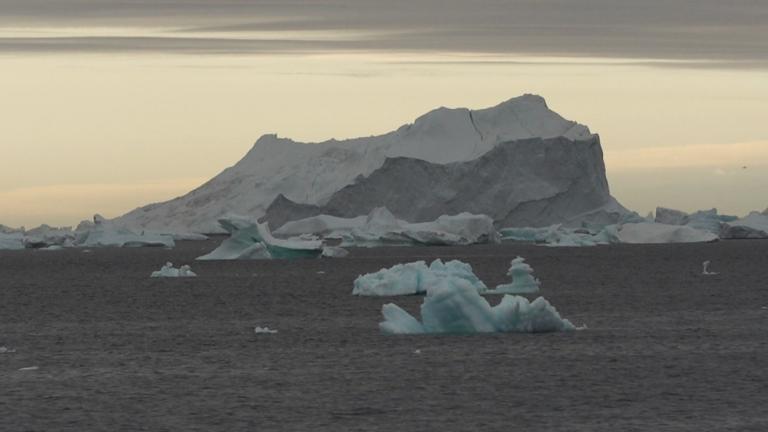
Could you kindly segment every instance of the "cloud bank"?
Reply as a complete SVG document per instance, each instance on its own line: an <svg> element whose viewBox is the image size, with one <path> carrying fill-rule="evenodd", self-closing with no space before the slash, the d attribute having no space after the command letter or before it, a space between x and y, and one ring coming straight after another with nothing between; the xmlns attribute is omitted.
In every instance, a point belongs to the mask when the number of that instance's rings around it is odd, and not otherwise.
<svg viewBox="0 0 768 432"><path fill-rule="evenodd" d="M488 0L473 2L450 0L417 0L405 1L351 0L243 1L159 0L150 2L121 0L0 0L0 52L149 52L257 54L347 52L429 52L684 60L701 60L726 63L732 66L763 67L768 61L768 40L765 36L765 24L768 20L768 3L754 0L546 0ZM132 28L136 34L87 34L87 28ZM72 36L71 29L82 29L84 34ZM43 29L47 32L27 32L31 29Z"/></svg>

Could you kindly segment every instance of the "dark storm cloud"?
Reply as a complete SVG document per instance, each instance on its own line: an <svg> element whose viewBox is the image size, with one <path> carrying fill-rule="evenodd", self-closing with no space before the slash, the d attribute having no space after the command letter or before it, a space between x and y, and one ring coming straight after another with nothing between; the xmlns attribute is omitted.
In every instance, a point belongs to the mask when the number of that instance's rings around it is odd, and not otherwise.
<svg viewBox="0 0 768 432"><path fill-rule="evenodd" d="M363 0L243 1L157 0L153 1L99 0L0 0L0 26L103 27L169 28L168 37L109 37L100 36L68 38L10 37L0 38L0 51L12 52L81 51L110 52L147 51L201 53L275 53L345 51L467 52L474 53L631 58L656 58L678 60L706 60L734 65L763 65L768 59L768 3L762 0L543 0L482 1L430 0L395 1ZM264 40L242 35L251 32L294 31L360 32L368 34L356 40L327 40L301 34L301 40ZM210 37L196 37L203 31Z"/></svg>

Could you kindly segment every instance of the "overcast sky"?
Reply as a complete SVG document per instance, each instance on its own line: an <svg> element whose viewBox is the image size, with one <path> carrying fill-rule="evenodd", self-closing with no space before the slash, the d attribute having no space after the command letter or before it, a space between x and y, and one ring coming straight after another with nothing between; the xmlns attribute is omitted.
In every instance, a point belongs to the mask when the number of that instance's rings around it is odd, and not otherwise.
<svg viewBox="0 0 768 432"><path fill-rule="evenodd" d="M320 52L358 50L463 52L468 53L515 53L540 55L701 60L719 61L751 66L768 61L768 2L761 0L492 0L481 1L451 0L373 0L235 1L167 0L145 1L111 0L0 0L0 25L6 28L68 28L71 34L17 33L0 38L0 50L8 52L48 51L144 51L214 53ZM77 34L76 28L101 28L99 34ZM127 30L139 28L134 35ZM111 33L106 28L121 29Z"/></svg>

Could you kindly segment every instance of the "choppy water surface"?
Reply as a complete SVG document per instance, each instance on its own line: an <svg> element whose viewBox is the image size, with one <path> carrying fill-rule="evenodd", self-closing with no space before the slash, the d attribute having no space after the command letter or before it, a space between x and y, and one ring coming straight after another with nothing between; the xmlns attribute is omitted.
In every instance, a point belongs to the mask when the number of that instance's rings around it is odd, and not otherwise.
<svg viewBox="0 0 768 432"><path fill-rule="evenodd" d="M695 245L663 245L556 248L516 245L354 250L350 258L297 261L192 262L193 258L213 249L215 241L181 243L175 250L133 249L0 252L0 345L16 350L0 354L0 430L83 431L393 430L700 431L766 431L768 424L768 241L737 241ZM377 330L381 305L391 300L417 314L421 297L361 298L350 295L356 275L415 259L459 258L470 263L489 286L503 282L510 258L523 255L542 282L542 292L566 318L590 328L582 332L543 335L507 334L467 336L382 336ZM193 279L149 279L149 274L167 261L191 264L200 277ZM701 276L701 262L709 259L717 276ZM255 325L279 330L278 334L254 334Z"/></svg>

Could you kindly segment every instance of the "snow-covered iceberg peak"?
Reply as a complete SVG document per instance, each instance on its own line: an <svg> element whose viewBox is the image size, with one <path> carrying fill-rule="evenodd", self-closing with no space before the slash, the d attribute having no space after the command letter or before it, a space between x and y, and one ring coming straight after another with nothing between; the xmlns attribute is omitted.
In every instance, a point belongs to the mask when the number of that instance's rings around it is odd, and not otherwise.
<svg viewBox="0 0 768 432"><path fill-rule="evenodd" d="M541 296L530 303L525 297L505 295L499 304L492 307L477 291L471 284L464 280L444 278L430 288L421 307L421 322L395 304L387 304L382 307L384 321L380 323L380 330L386 334L410 334L433 333L463 334L474 333L515 332L537 333L576 330L575 326L567 319L563 319L555 308Z"/></svg>
<svg viewBox="0 0 768 432"><path fill-rule="evenodd" d="M133 211L118 219L125 226L137 228L206 232L221 232L216 220L231 212L260 217L275 198L282 195L296 204L323 205L334 193L379 169L388 158L404 157L440 164L471 161L478 158L491 150L498 144L514 140L537 138L545 139L563 137L574 141L596 139L586 126L567 120L548 108L543 98L533 95L524 95L506 101L494 107L478 110L440 108L419 117L415 122L383 135L342 140L333 139L318 143L302 143L272 135L262 136L243 159L200 187L183 196L167 202L149 205Z"/></svg>
<svg viewBox="0 0 768 432"><path fill-rule="evenodd" d="M539 291L540 281L532 276L533 270L531 266L526 263L524 258L519 256L511 261L510 267L507 273L512 279L511 283L499 285L488 293L505 294L520 294L535 293Z"/></svg>

